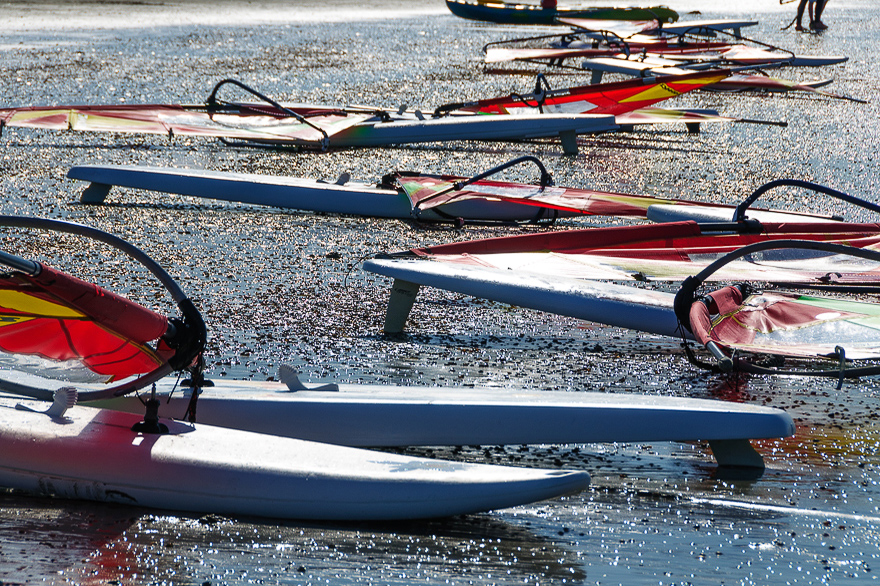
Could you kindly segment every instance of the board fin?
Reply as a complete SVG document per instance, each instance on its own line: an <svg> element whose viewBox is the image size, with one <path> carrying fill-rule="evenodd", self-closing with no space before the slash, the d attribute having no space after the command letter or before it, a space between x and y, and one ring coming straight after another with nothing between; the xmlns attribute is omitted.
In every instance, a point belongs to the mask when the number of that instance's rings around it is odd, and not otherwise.
<svg viewBox="0 0 880 586"><path fill-rule="evenodd" d="M383 329L386 334L396 334L402 332L421 285L396 278L392 285L390 297Z"/></svg>
<svg viewBox="0 0 880 586"><path fill-rule="evenodd" d="M101 183L93 182L81 193L80 202L84 204L103 204L113 185Z"/></svg>
<svg viewBox="0 0 880 586"><path fill-rule="evenodd" d="M709 444L713 454L719 466L726 467L730 467L764 469L765 466L763 458L754 448L748 439L731 439L727 440L710 440Z"/></svg>
<svg viewBox="0 0 880 586"><path fill-rule="evenodd" d="M338 384L331 383L312 388L306 387L300 380L297 372L289 365L284 364L280 366L278 372L280 381L287 386L289 392L304 391L302 390L333 392L339 391Z"/></svg>
<svg viewBox="0 0 880 586"><path fill-rule="evenodd" d="M568 155L578 155L578 150L577 135L575 131L565 131L558 134L563 148L563 152Z"/></svg>

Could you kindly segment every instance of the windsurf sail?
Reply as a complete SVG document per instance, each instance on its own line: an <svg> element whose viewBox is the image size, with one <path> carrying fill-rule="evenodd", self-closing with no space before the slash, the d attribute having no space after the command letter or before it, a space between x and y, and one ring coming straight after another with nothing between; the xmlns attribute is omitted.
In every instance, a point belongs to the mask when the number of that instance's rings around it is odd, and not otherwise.
<svg viewBox="0 0 880 586"><path fill-rule="evenodd" d="M422 257L438 261L588 280L639 280L680 281L727 254L754 243L792 239L846 245L852 248L880 250L880 223L798 222L797 215L790 216L790 221L748 221L748 207L761 196L775 188L786 186L800 187L880 212L880 206L823 186L797 180L776 180L759 187L729 216L736 221L700 224L690 221L631 226L594 228L494 238L415 249L398 255ZM714 280L820 283L841 282L880 283L880 262L805 248L762 251L727 264L711 275Z"/></svg>
<svg viewBox="0 0 880 586"><path fill-rule="evenodd" d="M717 82L731 74L725 69L666 77L637 79L596 85L559 89L552 89L544 77L539 74L534 92L522 95L518 94L472 102L445 105L438 108L438 112L456 111L483 114L505 114L562 113L620 114L643 108Z"/></svg>
<svg viewBox="0 0 880 586"><path fill-rule="evenodd" d="M7 366L11 363L30 369L35 366L41 371L56 369L64 372L63 377L70 382L109 382L150 372L167 362L160 354L172 350L165 345L161 351L147 346L148 342L159 340L169 330L166 318L111 292L66 274L41 263L33 275L16 271L0 276L0 357Z"/></svg>
<svg viewBox="0 0 880 586"><path fill-rule="evenodd" d="M677 109L655 108L650 107L619 114L615 118L616 122L623 127L636 125L682 123L689 125L698 125L704 123L731 122L744 121L744 119L720 115L716 110L702 109Z"/></svg>
<svg viewBox="0 0 880 586"><path fill-rule="evenodd" d="M880 304L782 292L764 292L743 296L742 287L728 286L708 294L691 310L691 326L703 345L713 341L727 349L812 359L822 358L839 360L840 356L839 348L844 348L846 359L880 359Z"/></svg>
<svg viewBox="0 0 880 586"><path fill-rule="evenodd" d="M535 62L546 61L547 65L560 66L567 59L572 59L581 57L622 56L638 55L648 51L667 54L682 55L703 53L708 50L723 50L732 47L730 43L701 41L691 42L680 42L676 39L649 37L639 37L619 40L610 39L601 43L593 41L576 41L556 43L549 47L512 47L500 46L517 40L496 42L484 46L484 62L491 63L510 61L530 61Z"/></svg>
<svg viewBox="0 0 880 586"><path fill-rule="evenodd" d="M658 19L628 20L611 20L603 19L562 17L557 19L560 24L568 25L585 31L596 31L610 33L621 38L625 38L642 33L649 33L662 30L661 24Z"/></svg>
<svg viewBox="0 0 880 586"><path fill-rule="evenodd" d="M692 222L672 222L663 224L585 229L495 238L415 249L400 256L416 256L440 262L474 265L491 268L586 280L640 281L681 281L722 256L748 244L773 240L796 239L848 244L854 247L880 250L880 224L816 223L761 223L759 227L735 224L703 225ZM781 251L761 254L729 264L712 276L713 280L815 283L819 284L845 280L850 283L880 283L880 263L806 251Z"/></svg>
<svg viewBox="0 0 880 586"><path fill-rule="evenodd" d="M787 127L788 123L784 121L761 120L727 116L722 115L712 109L676 109L649 107L616 115L614 120L623 129L641 125L649 125L681 123L685 124L689 132L698 133L701 124L710 123L743 123Z"/></svg>
<svg viewBox="0 0 880 586"><path fill-rule="evenodd" d="M726 68L735 71L742 71L748 69L789 66L815 66L835 64L846 60L845 56L801 56L746 47L734 46L724 51L663 53L642 53L635 55L616 54L611 56L590 57L582 62L582 68L595 71L594 82L598 82L602 72L614 72L636 76L659 75L680 75L688 71L705 70L712 68Z"/></svg>
<svg viewBox="0 0 880 586"><path fill-rule="evenodd" d="M3 252L0 261L7 269L0 279L0 389L46 400L63 384L84 385L79 393L81 401L105 398L136 390L175 370L197 370L206 339L205 327L197 310L165 272L151 261L143 264L169 288L182 313L180 318L169 318L99 286L82 280L42 263L25 259ZM53 220L0 216L0 225L59 231L95 238L112 245L142 262L149 257L129 244L103 232L82 225Z"/></svg>
<svg viewBox="0 0 880 586"><path fill-rule="evenodd" d="M717 62L726 64L745 65L769 65L793 62L794 54L790 52L780 52L742 45L734 45L722 50L707 51L697 54L684 55L659 52L662 57L689 62Z"/></svg>
<svg viewBox="0 0 880 586"><path fill-rule="evenodd" d="M370 118L367 114L350 114L336 109L302 107L294 108L308 118L308 124L279 111L273 111L258 104L210 107L198 105L189 106L185 105L146 104L142 105L76 106L7 108L0 109L0 122L3 126L59 130L153 134L172 136L200 136L280 143L316 149L324 148L322 140Z"/></svg>
<svg viewBox="0 0 880 586"><path fill-rule="evenodd" d="M594 215L630 217L646 217L649 206L658 204L685 205L700 205L693 202L629 194L564 187L484 180L461 186L467 178L447 175L416 174L401 172L394 175L394 180L409 198L415 211L435 208L451 202L469 199L494 199L554 210Z"/></svg>
<svg viewBox="0 0 880 586"><path fill-rule="evenodd" d="M413 214L416 218L422 210L435 209L451 202L473 199L497 200L576 214L646 218L652 206L672 205L706 207L714 210L725 209L733 216L735 208L702 204L698 202L653 197L649 196L581 189L555 186L551 176L537 157L527 155L514 159L470 178L407 172L399 172L382 178L382 184L393 184L408 197L413 208ZM539 184L528 184L488 180L489 177L521 163L535 163L541 174Z"/></svg>
<svg viewBox="0 0 880 586"><path fill-rule="evenodd" d="M815 94L830 98L850 101L858 103L868 103L864 100L828 91L821 88L831 83L832 79L798 82L761 75L755 75L739 73L731 76L709 87L703 89L711 91L732 91L737 92L741 91L762 92L772 93L776 92L781 93L795 91Z"/></svg>
<svg viewBox="0 0 880 586"><path fill-rule="evenodd" d="M654 204L688 204L688 202L652 197L573 188L494 181L479 181L460 189L455 189L455 185L466 178L453 176L413 175L397 173L396 180L413 204L414 209L431 209L451 202L467 199L495 199L550 209L594 215L645 217L648 207Z"/></svg>
<svg viewBox="0 0 880 586"><path fill-rule="evenodd" d="M262 143L282 144L323 151L329 147L331 137L377 116L382 117L382 112L367 109L347 110L324 106L297 105L285 106L235 80L227 79L217 83L204 105L179 105L157 104L125 105L39 106L0 109L0 127L20 127L61 130L107 132L215 137ZM217 97L218 91L226 85L234 85L260 99L263 103L242 103L221 101Z"/></svg>
<svg viewBox="0 0 880 586"><path fill-rule="evenodd" d="M874 262L880 261L880 252L870 249L860 249L841 244L785 240L749 245L722 257L695 275L685 280L674 300L674 309L680 324L694 335L717 360L720 370L740 369L768 373L767 367L757 366L747 359L750 354L765 354L803 359L834 359L840 365L836 370L820 371L806 371L801 374L835 375L841 377L880 373L880 365L848 369L847 360L880 360L880 305L870 301L820 297L780 291L753 293L747 284L729 286L703 294L697 290L717 270L743 256L775 248L820 250L839 255L849 255ZM705 366L689 351L688 358L697 365ZM749 353L744 357L737 353Z"/></svg>

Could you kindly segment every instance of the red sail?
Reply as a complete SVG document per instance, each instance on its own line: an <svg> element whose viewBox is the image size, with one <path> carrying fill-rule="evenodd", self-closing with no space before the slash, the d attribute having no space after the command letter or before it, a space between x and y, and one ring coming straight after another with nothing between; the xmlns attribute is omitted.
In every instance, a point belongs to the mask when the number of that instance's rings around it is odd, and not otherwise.
<svg viewBox="0 0 880 586"><path fill-rule="evenodd" d="M9 354L29 355L55 362L75 362L110 381L151 372L166 361L146 343L159 339L168 329L167 318L114 293L43 265L41 272L35 277L14 273L0 276L0 350Z"/></svg>

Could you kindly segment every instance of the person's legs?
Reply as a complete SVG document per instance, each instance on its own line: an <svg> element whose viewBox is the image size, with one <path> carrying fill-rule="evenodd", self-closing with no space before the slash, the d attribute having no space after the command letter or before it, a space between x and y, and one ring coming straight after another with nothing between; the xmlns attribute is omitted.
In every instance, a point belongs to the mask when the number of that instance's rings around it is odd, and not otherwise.
<svg viewBox="0 0 880 586"><path fill-rule="evenodd" d="M795 30L799 31L803 31L802 20L805 8L809 0L801 0L798 6L797 11L796 23ZM812 4L811 9L812 11ZM811 19L812 22L812 16Z"/></svg>
<svg viewBox="0 0 880 586"><path fill-rule="evenodd" d="M816 0L815 12L813 17L811 19L811 28L815 30L823 30L827 29L827 25L826 25L820 20L828 0Z"/></svg>

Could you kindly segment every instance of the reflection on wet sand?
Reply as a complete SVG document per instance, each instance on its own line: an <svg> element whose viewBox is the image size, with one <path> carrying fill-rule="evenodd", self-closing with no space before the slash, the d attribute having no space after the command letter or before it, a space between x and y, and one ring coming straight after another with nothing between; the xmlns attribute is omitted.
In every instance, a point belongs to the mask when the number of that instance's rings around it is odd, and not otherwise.
<svg viewBox="0 0 880 586"><path fill-rule="evenodd" d="M117 547L118 541L135 526L143 512L139 509L122 506L89 503L59 499L28 497L12 491L0 491L0 556L4 563L0 564L0 583L7 586L40 582L55 577L61 582L68 581L70 571L80 578L72 582L83 584L106 584L111 580L132 577L131 567L136 570L136 559L123 549Z"/></svg>
<svg viewBox="0 0 880 586"><path fill-rule="evenodd" d="M64 560L58 560L50 567L58 572L58 581L90 585L147 581L151 583L225 583L232 581L255 583L329 580L334 583L357 582L364 579L383 584L411 584L415 582L480 582L532 584L579 582L586 578L577 553L551 539L537 535L521 524L511 524L490 515L477 515L420 523L353 525L303 525L257 520L232 520L214 516L194 517L147 514L133 518L124 514L136 513L136 509L108 508L109 512L123 512L124 521L112 515L97 515L93 507L70 502L56 502L56 511L71 518L87 518L117 529L102 539L90 539ZM74 529L78 523L59 523L56 517L52 542L81 537ZM23 552L40 549L30 541L20 544ZM41 553L33 551L34 559Z"/></svg>

